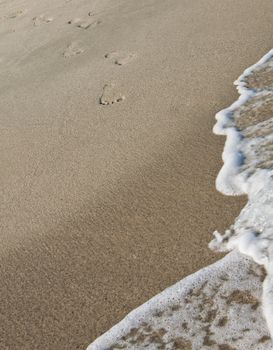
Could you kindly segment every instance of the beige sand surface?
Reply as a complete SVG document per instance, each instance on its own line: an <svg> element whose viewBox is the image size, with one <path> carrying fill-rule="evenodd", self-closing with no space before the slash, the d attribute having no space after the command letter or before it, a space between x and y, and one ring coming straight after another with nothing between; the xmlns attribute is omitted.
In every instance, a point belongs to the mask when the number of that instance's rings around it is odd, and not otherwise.
<svg viewBox="0 0 273 350"><path fill-rule="evenodd" d="M184 276L215 260L207 245L215 228L222 230L231 223L243 204L243 199L225 198L215 191L214 181L221 164L223 141L211 133L215 113L232 102L237 97L232 83L244 68L256 61L273 46L272 0L137 0L34 0L0 0L0 185L1 193L0 298L0 349L83 349L95 338L121 319L126 313Z"/></svg>

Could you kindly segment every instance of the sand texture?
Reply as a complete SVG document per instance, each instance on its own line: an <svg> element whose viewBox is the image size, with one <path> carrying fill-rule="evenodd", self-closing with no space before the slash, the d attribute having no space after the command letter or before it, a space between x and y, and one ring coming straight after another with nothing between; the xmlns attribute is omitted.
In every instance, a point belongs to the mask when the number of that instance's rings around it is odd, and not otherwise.
<svg viewBox="0 0 273 350"><path fill-rule="evenodd" d="M243 191L248 195L248 202L229 229L222 235L216 231L209 247L220 252L234 250L224 258L208 267L204 268L175 284L130 313L121 321L89 346L87 350L116 349L173 349L196 350L202 349L227 350L261 350L272 349L272 297L273 293L272 272L272 232L273 224L272 197L272 180L273 176L272 165L273 154L272 119L273 112L272 101L273 83L271 79L273 74L273 50L269 50L256 64L246 69L236 81L239 97L233 104L216 114L217 121L213 130L217 134L227 136L223 156L224 164L217 178L216 184L222 192Z"/></svg>
<svg viewBox="0 0 273 350"><path fill-rule="evenodd" d="M224 140L211 134L215 113L232 102L236 97L233 82L243 69L254 62L272 47L273 22L272 17L273 3L269 0L206 0L115 0L24 0L0 0L0 190L1 194L0 297L0 348L14 350L83 349L93 340L119 321L130 311L178 280L219 258L207 249L212 231L230 226L246 200L225 197L216 192L214 182L221 165L221 155Z"/></svg>

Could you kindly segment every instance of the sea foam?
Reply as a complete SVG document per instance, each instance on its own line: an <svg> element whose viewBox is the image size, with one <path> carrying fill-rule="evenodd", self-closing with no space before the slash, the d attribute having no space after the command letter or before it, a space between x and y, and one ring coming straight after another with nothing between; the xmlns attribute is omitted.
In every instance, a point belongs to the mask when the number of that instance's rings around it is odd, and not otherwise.
<svg viewBox="0 0 273 350"><path fill-rule="evenodd" d="M193 274L167 289L127 315L123 320L99 338L89 346L88 350L110 350L124 349L137 350L146 349L150 350L159 349L207 350L212 349L232 350L236 349L245 350L270 350L272 346L265 322L262 315L260 300L262 291L261 280L265 277L262 269L250 259L234 251L216 263Z"/></svg>
<svg viewBox="0 0 273 350"><path fill-rule="evenodd" d="M240 95L239 99L229 107L216 115L217 122L214 128L214 133L227 136L223 157L224 164L216 180L217 189L225 194L232 195L248 194L248 203L243 209L233 225L222 236L218 232L214 233L215 238L210 244L210 248L222 251L228 251L236 249L240 252L249 256L257 263L264 266L267 272L267 276L264 282L263 295L263 308L271 336L273 336L273 267L272 263L273 241L273 158L273 101L273 49L256 64L245 70L235 83Z"/></svg>
<svg viewBox="0 0 273 350"><path fill-rule="evenodd" d="M273 191L273 49L256 64L245 70L235 83L240 96L236 102L216 115L217 122L213 129L214 133L227 136L222 159L224 163L216 181L216 186L219 191L228 195L248 195L248 201L233 225L222 234L214 231L214 238L209 245L211 249L222 251L232 251L226 257L214 264L201 270L162 292L132 312L123 320L89 346L87 350L118 349L240 349L257 350L273 349L269 333L273 336Z"/></svg>

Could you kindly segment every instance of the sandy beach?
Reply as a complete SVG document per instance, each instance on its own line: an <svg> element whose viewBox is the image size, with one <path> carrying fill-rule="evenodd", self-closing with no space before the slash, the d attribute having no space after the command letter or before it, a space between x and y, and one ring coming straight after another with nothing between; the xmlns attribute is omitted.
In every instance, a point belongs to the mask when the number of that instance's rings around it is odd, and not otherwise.
<svg viewBox="0 0 273 350"><path fill-rule="evenodd" d="M5 1L0 1L0 100L1 194L0 297L0 349L85 349L89 343L119 321L130 311L175 282L220 258L206 247L215 229L223 230L231 224L245 203L245 198L226 198L215 190L215 178L222 164L221 157L224 140L212 134L215 113L238 98L233 82L245 68L256 61L273 46L272 1L177 0L115 1L57 0Z"/></svg>

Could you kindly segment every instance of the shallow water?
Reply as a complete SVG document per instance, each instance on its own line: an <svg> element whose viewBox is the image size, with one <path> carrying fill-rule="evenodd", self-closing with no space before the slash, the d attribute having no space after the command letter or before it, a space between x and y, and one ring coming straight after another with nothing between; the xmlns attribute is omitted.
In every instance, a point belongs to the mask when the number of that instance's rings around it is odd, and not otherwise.
<svg viewBox="0 0 273 350"><path fill-rule="evenodd" d="M214 130L216 134L228 135L223 155L224 164L217 178L217 187L221 192L234 195L244 193L248 195L248 203L243 209L233 225L222 235L215 231L215 239L210 243L211 247L222 251L237 249L242 253L252 257L254 261L266 268L268 275L264 282L263 295L263 307L271 335L273 335L272 308L271 296L273 292L272 275L273 208L272 204L273 194L273 127L273 51L269 51L258 63L247 69L235 83L241 96L233 105L222 111L216 116L217 120Z"/></svg>

